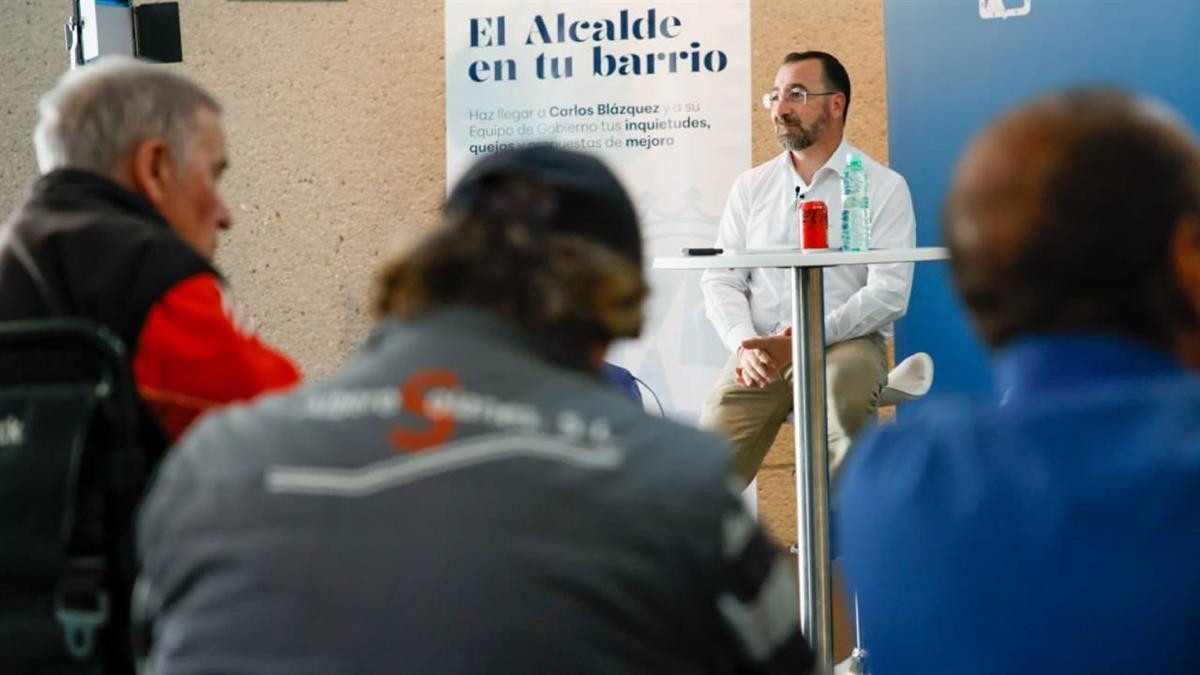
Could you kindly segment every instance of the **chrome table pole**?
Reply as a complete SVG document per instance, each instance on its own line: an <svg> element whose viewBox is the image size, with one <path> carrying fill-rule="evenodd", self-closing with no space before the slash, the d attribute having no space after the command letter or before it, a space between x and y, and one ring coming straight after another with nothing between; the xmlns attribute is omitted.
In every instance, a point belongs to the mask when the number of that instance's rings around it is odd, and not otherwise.
<svg viewBox="0 0 1200 675"><path fill-rule="evenodd" d="M816 673L830 675L833 670L833 657L829 523L829 471L827 438L823 290L823 267L793 267L792 272L792 296L793 332L792 346L798 546L799 598L802 630L816 657Z"/></svg>

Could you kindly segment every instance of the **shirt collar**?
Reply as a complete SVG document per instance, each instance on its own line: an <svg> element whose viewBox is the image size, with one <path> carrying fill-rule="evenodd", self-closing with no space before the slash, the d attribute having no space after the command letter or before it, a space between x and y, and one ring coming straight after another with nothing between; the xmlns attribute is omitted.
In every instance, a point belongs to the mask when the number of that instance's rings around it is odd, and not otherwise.
<svg viewBox="0 0 1200 675"><path fill-rule="evenodd" d="M1124 337L1094 333L1076 333L1033 336L1019 339L1002 350L995 359L995 383L999 394L1005 398L1056 389L1094 385L1101 383L1186 375L1190 372L1171 355L1143 342Z"/></svg>
<svg viewBox="0 0 1200 675"><path fill-rule="evenodd" d="M846 158L849 153L854 152L857 154L861 154L850 145L844 135L841 142L827 161L814 175L830 170L839 176L844 172L847 162Z"/></svg>
<svg viewBox="0 0 1200 675"><path fill-rule="evenodd" d="M846 157L850 152L862 155L849 144L844 134L839 145L827 160L813 175L813 183L809 185L804 184L801 178L794 168L789 151L785 150L780 156L780 160L792 177L795 184L803 192L810 190L818 181L823 174L831 171L835 176L840 177L846 168Z"/></svg>

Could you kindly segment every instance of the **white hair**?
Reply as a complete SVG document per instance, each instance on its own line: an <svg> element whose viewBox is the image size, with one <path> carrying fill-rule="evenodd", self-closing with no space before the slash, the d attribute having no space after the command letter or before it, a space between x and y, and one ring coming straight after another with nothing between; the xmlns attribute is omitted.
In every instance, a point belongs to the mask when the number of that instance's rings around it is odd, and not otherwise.
<svg viewBox="0 0 1200 675"><path fill-rule="evenodd" d="M77 168L112 176L140 142L153 138L164 139L176 165L181 167L190 140L195 130L197 112L203 108L219 113L221 108L214 98L198 85L162 66L122 56L110 56L67 73L38 101L39 118L33 135L39 170L44 173L61 168Z"/></svg>

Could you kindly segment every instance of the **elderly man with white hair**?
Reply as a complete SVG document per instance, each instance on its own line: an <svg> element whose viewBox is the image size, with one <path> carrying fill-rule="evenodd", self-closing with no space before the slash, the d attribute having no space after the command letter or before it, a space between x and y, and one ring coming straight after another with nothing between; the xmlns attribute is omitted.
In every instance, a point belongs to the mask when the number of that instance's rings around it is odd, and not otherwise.
<svg viewBox="0 0 1200 675"><path fill-rule="evenodd" d="M163 67L124 58L111 58L69 73L41 100L34 138L41 176L28 200L0 228L0 320L66 316L88 318L115 331L129 351L139 391L167 439L175 440L204 409L298 382L299 372L287 358L266 346L240 321L214 261L219 231L229 229L232 218L217 189L228 162L219 104L204 89Z"/></svg>
<svg viewBox="0 0 1200 675"><path fill-rule="evenodd" d="M300 373L289 359L266 346L241 322L213 260L219 231L230 228L231 218L216 185L228 164L218 102L200 87L164 67L119 57L81 68L64 76L41 100L34 138L41 175L28 198L0 227L0 322L65 317L91 320L122 339L142 402L136 447L90 449L73 469L80 485L65 497L68 515L58 540L25 547L4 560L20 560L20 570L5 563L0 595L0 671L7 672L132 672L127 607L132 577L131 514L150 470L166 449L205 409L298 383ZM23 537L48 516L39 506L9 499L0 506L24 513ZM82 631L62 610L86 595L85 610L97 618ZM6 482L26 481L50 495L44 476L7 474ZM78 660L95 654L105 664L102 671ZM54 628L55 610L63 631ZM0 488L0 501L12 495Z"/></svg>

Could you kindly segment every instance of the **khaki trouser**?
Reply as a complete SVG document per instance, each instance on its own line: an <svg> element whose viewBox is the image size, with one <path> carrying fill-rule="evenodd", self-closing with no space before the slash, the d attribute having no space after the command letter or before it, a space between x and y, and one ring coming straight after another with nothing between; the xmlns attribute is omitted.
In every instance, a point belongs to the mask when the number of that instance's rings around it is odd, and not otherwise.
<svg viewBox="0 0 1200 675"><path fill-rule="evenodd" d="M715 385L706 397L700 416L700 427L722 434L729 440L735 451L734 469L746 484L753 479L782 424L793 409L792 366L785 368L782 375L765 388L748 388L740 385L733 379L738 357L735 352L727 362ZM853 439L866 425L876 409L879 394L886 383L887 373L886 346L881 334L873 334L826 346L826 396L829 457L831 476L842 463Z"/></svg>

